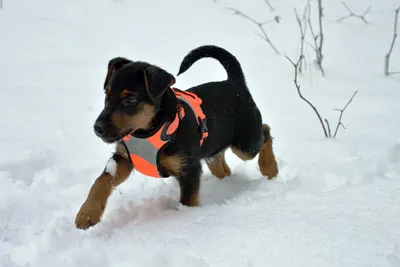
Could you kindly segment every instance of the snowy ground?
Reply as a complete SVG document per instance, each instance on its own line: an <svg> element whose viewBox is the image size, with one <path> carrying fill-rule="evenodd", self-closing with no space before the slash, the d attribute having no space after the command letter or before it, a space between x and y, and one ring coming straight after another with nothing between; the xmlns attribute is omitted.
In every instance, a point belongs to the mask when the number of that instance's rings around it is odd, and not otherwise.
<svg viewBox="0 0 400 267"><path fill-rule="evenodd" d="M253 266L396 267L400 266L400 133L399 119L400 77L383 77L383 57L388 49L392 33L394 8L400 3L396 0L372 1L346 1L355 13L362 13L370 4L373 8L367 16L368 24L354 18L338 23L334 20L347 13L339 1L325 1L325 78L312 66L300 77L303 92L334 125L339 114L331 109L343 107L355 90L360 90L344 115L346 130L340 129L338 139L325 139L313 111L299 99L293 84L293 68L284 56L297 57L299 41L299 31L293 13L293 5L302 11L305 0L270 0L277 12L272 13L262 1L198 1L60 0L5 0L0 14L0 104L1 108L0 133L0 267L95 266L156 266L214 267ZM135 174L113 193L101 223L88 231L77 230L74 225L75 215L85 198L92 183L102 170L113 148L102 143L92 132L92 123L102 108L103 98L102 86L108 60L115 56L124 56L157 64L173 73L177 73L180 62L188 51L204 43L223 46L237 56L242 64L251 90L275 139L274 149L280 165L280 176L272 182L261 177L254 162L242 162L229 153L226 158L235 175L220 181L213 177L205 167L201 191L201 208L188 208L178 205L179 188L174 179L157 180ZM204 59L192 67L190 71L177 79L177 87L183 89L205 81L224 79L225 73L222 67L213 59ZM253 32L258 29L240 17L232 15L223 6L233 6L261 20L266 20L277 14L282 17L281 23L266 24L266 30L282 54L277 55ZM400 71L400 43L396 44L392 58L392 68ZM307 59L312 60L315 54L307 44Z"/></svg>

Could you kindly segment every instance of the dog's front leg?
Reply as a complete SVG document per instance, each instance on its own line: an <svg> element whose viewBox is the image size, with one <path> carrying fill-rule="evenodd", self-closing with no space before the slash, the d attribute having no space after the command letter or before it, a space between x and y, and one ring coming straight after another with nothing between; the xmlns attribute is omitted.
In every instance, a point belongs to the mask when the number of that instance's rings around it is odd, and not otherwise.
<svg viewBox="0 0 400 267"><path fill-rule="evenodd" d="M106 206L107 201L113 190L116 187L127 179L133 169L133 165L129 159L126 153L125 147L120 142L117 146L116 151L109 160L103 172L95 181L90 190L86 200L81 207L76 217L75 223L77 228L86 229L98 223L100 220Z"/></svg>
<svg viewBox="0 0 400 267"><path fill-rule="evenodd" d="M165 173L174 176L177 180L179 184L180 188L180 203L186 206L198 206L199 204L198 196L200 185L200 177L202 173L202 166L200 160L195 157L191 156L184 156L177 153L175 154L161 154L160 163Z"/></svg>
<svg viewBox="0 0 400 267"><path fill-rule="evenodd" d="M200 179L202 172L202 167L200 162L195 161L190 163L181 174L177 179L179 183L180 189L180 201L183 205L188 206L194 207L199 205L199 199Z"/></svg>

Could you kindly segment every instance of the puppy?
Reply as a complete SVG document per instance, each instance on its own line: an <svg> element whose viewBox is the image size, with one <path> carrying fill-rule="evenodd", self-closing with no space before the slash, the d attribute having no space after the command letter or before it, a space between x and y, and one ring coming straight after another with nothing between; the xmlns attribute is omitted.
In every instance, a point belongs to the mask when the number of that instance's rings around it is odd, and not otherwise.
<svg viewBox="0 0 400 267"><path fill-rule="evenodd" d="M159 67L142 61L132 61L120 56L109 61L107 74L104 84L105 106L94 124L94 133L106 143L116 143L116 151L109 160L103 172L95 181L90 190L86 200L81 207L76 217L76 226L81 229L86 229L99 222L106 206L107 200L114 188L126 180L134 168L146 175L159 178L173 176L178 180L180 188L180 202L187 206L198 206L201 171L203 159L213 175L221 179L232 174L225 160L224 153L229 148L242 160L252 160L259 154L258 163L261 174L271 179L279 173L272 146L272 139L269 126L262 121L262 117L247 86L240 63L232 54L220 47L209 45L198 47L186 55L181 64L178 75L184 73L199 59L207 57L217 59L227 72L227 79L223 81L205 83L183 91L171 87L175 82L173 75Z"/></svg>

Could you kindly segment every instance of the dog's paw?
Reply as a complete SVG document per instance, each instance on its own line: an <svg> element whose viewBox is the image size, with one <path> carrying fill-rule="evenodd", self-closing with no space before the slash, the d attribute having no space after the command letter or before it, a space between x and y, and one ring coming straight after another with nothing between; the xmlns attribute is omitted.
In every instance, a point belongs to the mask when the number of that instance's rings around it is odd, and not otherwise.
<svg viewBox="0 0 400 267"><path fill-rule="evenodd" d="M261 167L260 170L263 176L267 176L269 180L273 179L274 178L278 175L278 167L276 163L276 162L267 166L259 166Z"/></svg>
<svg viewBox="0 0 400 267"><path fill-rule="evenodd" d="M83 204L78 213L76 217L75 224L77 228L81 229L85 229L85 230L99 222L104 211L104 207L101 202L97 201L86 200Z"/></svg>
<svg viewBox="0 0 400 267"><path fill-rule="evenodd" d="M218 178L221 179L231 175L231 171L229 167L226 162L223 154L219 154L219 155L212 159L208 159L206 162L208 167L213 175Z"/></svg>

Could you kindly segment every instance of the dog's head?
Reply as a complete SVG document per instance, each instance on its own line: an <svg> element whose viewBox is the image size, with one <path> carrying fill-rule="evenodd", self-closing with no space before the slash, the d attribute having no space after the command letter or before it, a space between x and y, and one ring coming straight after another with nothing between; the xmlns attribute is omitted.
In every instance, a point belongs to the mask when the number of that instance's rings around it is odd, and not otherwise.
<svg viewBox="0 0 400 267"><path fill-rule="evenodd" d="M124 58L118 57L109 61L107 75L104 83L105 101L105 106L95 122L94 126L94 130L97 136L107 143L113 143L138 130L149 130L153 119L160 108L161 102L166 91L175 81L173 75L158 67L145 62L139 61L135 62Z"/></svg>

